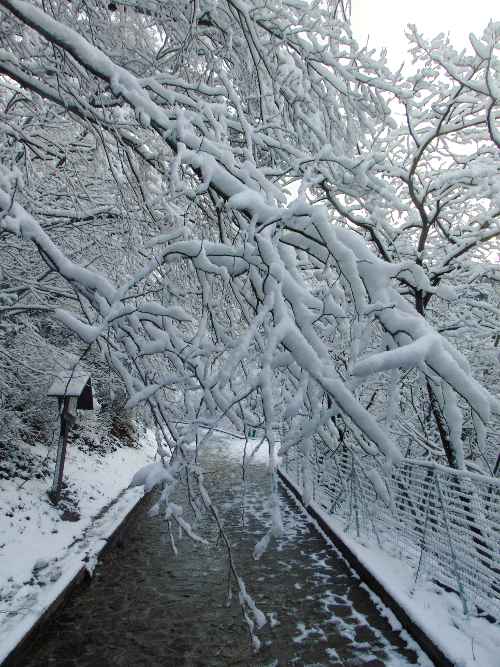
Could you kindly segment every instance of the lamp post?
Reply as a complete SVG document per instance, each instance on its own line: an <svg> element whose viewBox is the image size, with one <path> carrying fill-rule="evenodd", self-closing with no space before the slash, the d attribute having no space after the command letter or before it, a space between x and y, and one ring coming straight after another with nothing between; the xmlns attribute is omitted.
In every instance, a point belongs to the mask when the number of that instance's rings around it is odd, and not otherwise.
<svg viewBox="0 0 500 667"><path fill-rule="evenodd" d="M54 503L58 502L60 498L68 440L71 429L76 420L76 409L89 410L93 409L93 396L90 376L73 368L60 374L49 389L48 396L58 397L61 423L56 462L51 490L49 492L49 496Z"/></svg>

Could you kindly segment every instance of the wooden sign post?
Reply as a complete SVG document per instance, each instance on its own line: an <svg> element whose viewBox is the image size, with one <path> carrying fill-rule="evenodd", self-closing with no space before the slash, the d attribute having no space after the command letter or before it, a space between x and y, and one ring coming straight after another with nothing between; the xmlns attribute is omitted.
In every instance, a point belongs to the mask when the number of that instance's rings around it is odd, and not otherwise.
<svg viewBox="0 0 500 667"><path fill-rule="evenodd" d="M52 486L49 496L55 504L59 501L61 492L68 439L71 429L76 420L76 409L86 410L93 409L93 398L91 381L89 375L73 369L59 375L49 390L48 395L57 397L59 401L61 423L56 462Z"/></svg>

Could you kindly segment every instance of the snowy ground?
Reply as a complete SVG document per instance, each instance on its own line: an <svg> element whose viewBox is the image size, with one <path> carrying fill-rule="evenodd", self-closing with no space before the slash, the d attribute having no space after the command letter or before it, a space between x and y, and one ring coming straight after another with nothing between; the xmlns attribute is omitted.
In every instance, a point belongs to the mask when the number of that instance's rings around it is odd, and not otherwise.
<svg viewBox="0 0 500 667"><path fill-rule="evenodd" d="M354 539L353 535L344 531L344 522L339 518L329 515L317 503L311 502L313 508L393 597L416 623L457 667L498 667L500 663L500 624L494 624L483 618L464 615L459 597L455 594L447 592L431 582L421 583L415 588L415 572L406 562L394 555L389 554L374 543L368 542L367 538ZM373 600L377 602L382 613L390 615L391 624L400 625L396 618L381 602L377 596L371 593Z"/></svg>
<svg viewBox="0 0 500 667"><path fill-rule="evenodd" d="M309 517L281 496L284 535L273 540L258 562L253 557L255 547L271 526L272 512L267 499L269 484L263 463L250 463L244 478L240 467L241 450L234 441L218 434L200 455L206 489L218 509L232 547L233 560L245 584L245 598L261 612L247 608L248 617L256 622L262 612L269 621L258 630L259 653L254 654L237 596L227 604L227 553L210 512L200 511L196 519L186 506L184 516L208 545L197 544L173 532L179 555L173 557L168 526L161 517L148 518L146 505L139 512L140 517L119 553L114 549L100 564L93 583L72 599L58 617L58 625L47 630L43 641L26 663L26 667L63 664L67 667L93 667L106 664L143 665L158 667L181 665L323 665L378 665L431 667L431 663L403 632L393 632L385 619L378 613L357 578L309 522ZM185 486L181 482L170 499L185 507Z"/></svg>
<svg viewBox="0 0 500 667"><path fill-rule="evenodd" d="M500 667L500 624L492 624L488 620L474 616L467 617L463 614L462 605L457 594L447 592L430 582L422 582L415 588L415 573L408 563L382 549L376 543L370 543L363 538L359 541L344 530L344 524L341 519L327 515L320 506L313 503L315 509L358 558L386 588L415 622L450 659L458 667ZM227 455L242 461L243 441L233 439ZM379 599L375 594L371 593L382 614L389 615L389 620L397 628L401 626L396 618ZM265 442L255 454L255 460L264 461L268 456L267 446ZM251 440L247 448L247 457L254 450L259 441Z"/></svg>
<svg viewBox="0 0 500 667"><path fill-rule="evenodd" d="M156 448L154 440L149 434L143 440L139 448L124 447L105 455L90 455L75 447L69 447L65 467L65 480L67 484L60 507L54 507L46 495L52 479L39 473L24 482L18 478L0 480L0 663L4 659L39 617L85 564L90 571L107 538L143 495L142 488L127 489L135 470L153 459ZM45 469L44 459L39 455L39 470ZM31 451L30 456L38 456Z"/></svg>
<svg viewBox="0 0 500 667"><path fill-rule="evenodd" d="M94 457L90 468L88 455L75 448L69 450L64 474L69 483L62 509L56 509L46 497L51 478L34 476L20 486L19 480L0 480L0 663L36 620L71 580L84 564L91 570L106 539L143 494L141 488L126 489L134 473L153 458L156 446L152 437L147 437L140 449L124 448L103 457ZM500 626L476 617L464 618L458 597L428 585L413 590L414 573L407 564L372 544L362 544L344 532L341 520L326 516L320 507L315 508L364 564L391 593L421 627L458 667L499 667ZM241 460L243 441L228 438L228 457ZM267 447L265 442L254 457L261 461L267 459ZM381 613L390 615L391 622L398 625L394 616L378 601ZM255 440L250 442L247 457L257 444ZM94 517L108 507L98 519Z"/></svg>

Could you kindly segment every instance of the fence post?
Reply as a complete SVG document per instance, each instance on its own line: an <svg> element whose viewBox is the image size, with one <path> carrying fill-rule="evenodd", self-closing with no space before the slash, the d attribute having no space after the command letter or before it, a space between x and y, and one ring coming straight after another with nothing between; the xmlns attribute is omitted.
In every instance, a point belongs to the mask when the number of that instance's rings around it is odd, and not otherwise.
<svg viewBox="0 0 500 667"><path fill-rule="evenodd" d="M360 536L360 527L359 508L358 504L357 483L357 472L355 467L354 458L351 452L351 503L353 503L354 509L355 520L356 528L356 534L359 539Z"/></svg>
<svg viewBox="0 0 500 667"><path fill-rule="evenodd" d="M421 542L421 550L414 583L413 590L416 588L420 573L421 569L423 569L424 561L424 555L427 551L426 546L426 541L428 524L430 511L431 499L431 491L428 492L427 499L424 524L422 537ZM429 475L433 479L435 471L431 468ZM429 489L432 489L432 484L429 484Z"/></svg>
<svg viewBox="0 0 500 667"><path fill-rule="evenodd" d="M446 530L448 538L450 551L451 556L456 575L460 597L462 602L464 614L468 616L468 607L458 561L456 555L452 540L451 532L447 513L440 482L439 474L436 474L436 484L438 491L440 501Z"/></svg>

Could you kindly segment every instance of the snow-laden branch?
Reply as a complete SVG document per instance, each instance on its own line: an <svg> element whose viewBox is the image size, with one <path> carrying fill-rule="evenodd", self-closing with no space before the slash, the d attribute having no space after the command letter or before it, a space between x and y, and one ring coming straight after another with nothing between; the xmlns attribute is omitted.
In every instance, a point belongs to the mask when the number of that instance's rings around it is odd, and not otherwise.
<svg viewBox="0 0 500 667"><path fill-rule="evenodd" d="M400 450L371 408L380 389L368 401L365 388L391 370L419 372L434 391L432 405L452 418L457 409L469 410L483 423L499 405L472 379L465 360L425 319L426 298L437 294L442 272L466 251L491 237L491 227L468 236L449 229L450 208L466 201L464 189L475 194L474 208L480 220L486 180L495 177L495 167L481 168L482 156L440 179L428 153L434 148L447 161L458 131L471 132L486 121L483 104L476 119L469 117L460 84L449 98L432 98L432 124L417 91L429 85L423 74L413 88L380 78L384 70L359 53L365 67L379 74L366 75L344 63L354 44L340 26L332 28L332 50L320 46L314 21L306 26L308 37L278 28L285 15L277 5L269 22L243 2L228 2L244 39L249 57L256 58L251 77L212 70L207 83L162 72L137 75L65 22L22 0L2 0L1 7L68 58L57 63L59 88L47 83L33 53L26 61L0 53L1 69L23 86L68 109L87 131L94 131L124 202L133 195L155 226L141 247L148 252L114 286L97 272L69 260L35 220L6 191L2 196L2 230L34 242L50 269L66 279L83 298L87 324L73 313L56 310L56 317L87 342L107 343L106 355L127 386L131 406L146 401L156 415L173 424L186 409L195 424L202 418L228 418L237 429L262 428L271 442L278 423L309 437L331 437L345 443L345 429L352 431L354 445L370 455L380 452L389 460L397 460ZM410 136L386 120L390 112L382 92L395 94L406 103ZM359 233L334 225L327 208L306 202L306 194L328 202L340 216L369 236L384 259L379 259ZM299 199L292 203L278 180L286 177L303 179ZM440 232L454 247L446 254L428 248ZM76 96L78 77L96 87L91 96ZM409 260L406 241L418 229L417 253ZM225 40L229 33L210 25L211 41ZM461 448L459 435L449 424L453 447ZM430 253L434 269L429 282L426 258ZM260 90L254 106L250 92L255 84ZM299 386L301 399L289 409ZM148 290L162 295L142 300ZM299 92L292 98L291 80ZM258 108L258 123L251 117Z"/></svg>

